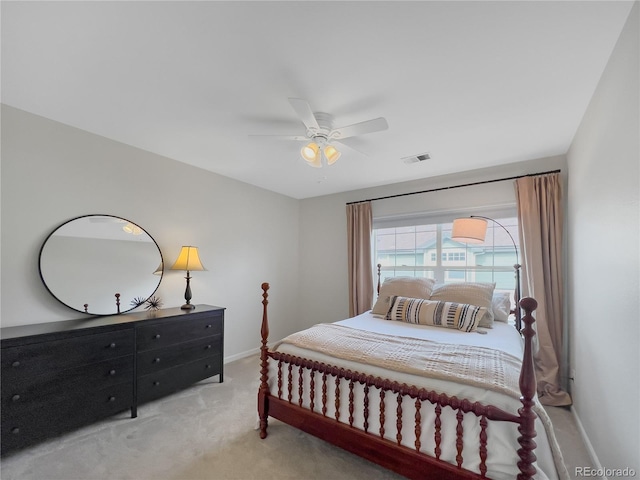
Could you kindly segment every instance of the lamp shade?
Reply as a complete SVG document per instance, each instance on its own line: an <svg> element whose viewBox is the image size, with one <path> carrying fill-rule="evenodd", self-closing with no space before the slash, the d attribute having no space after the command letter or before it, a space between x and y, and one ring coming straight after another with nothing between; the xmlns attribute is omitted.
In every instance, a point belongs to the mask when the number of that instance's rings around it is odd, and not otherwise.
<svg viewBox="0 0 640 480"><path fill-rule="evenodd" d="M311 166L317 168L322 168L322 154L320 148L318 144L314 142L310 142L301 149L301 155L306 162Z"/></svg>
<svg viewBox="0 0 640 480"><path fill-rule="evenodd" d="M198 248L193 246L183 246L177 259L171 268L171 270L200 271L206 270L202 264L199 258Z"/></svg>
<svg viewBox="0 0 640 480"><path fill-rule="evenodd" d="M487 220L480 218L459 218L454 220L452 230L452 240L465 243L483 243L485 239L487 227Z"/></svg>
<svg viewBox="0 0 640 480"><path fill-rule="evenodd" d="M318 145L314 142L310 142L301 149L301 154L303 158L308 162L313 162L319 157L320 153L320 149Z"/></svg>
<svg viewBox="0 0 640 480"><path fill-rule="evenodd" d="M328 165L332 165L334 163L340 158L341 154L333 145L327 145L324 149L324 153L327 160Z"/></svg>
<svg viewBox="0 0 640 480"><path fill-rule="evenodd" d="M164 266L163 262L161 262L153 273L153 275L162 275L164 270Z"/></svg>

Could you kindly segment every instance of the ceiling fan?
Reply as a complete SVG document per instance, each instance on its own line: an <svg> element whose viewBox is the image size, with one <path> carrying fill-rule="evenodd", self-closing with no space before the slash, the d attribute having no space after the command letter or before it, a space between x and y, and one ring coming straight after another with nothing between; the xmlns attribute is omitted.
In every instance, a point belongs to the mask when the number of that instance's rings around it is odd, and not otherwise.
<svg viewBox="0 0 640 480"><path fill-rule="evenodd" d="M301 148L301 156L311 167L322 168L324 158L327 165L333 165L342 154L336 147L336 143L346 146L341 140L347 138L385 130L389 128L386 119L381 117L337 128L333 128L333 118L330 114L319 112L314 113L306 100L295 98L288 98L289 102L306 128L306 135L251 135L263 137L275 137L308 142Z"/></svg>

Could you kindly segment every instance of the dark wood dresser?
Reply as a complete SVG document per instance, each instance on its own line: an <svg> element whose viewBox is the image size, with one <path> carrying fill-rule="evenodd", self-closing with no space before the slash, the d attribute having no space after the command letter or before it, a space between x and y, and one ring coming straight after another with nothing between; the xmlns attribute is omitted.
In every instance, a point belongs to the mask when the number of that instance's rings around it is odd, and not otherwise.
<svg viewBox="0 0 640 480"><path fill-rule="evenodd" d="M169 394L215 374L223 381L224 308L198 304L195 309L190 311L174 308L155 311L5 328L0 329L1 397L1 450L3 454L129 409L132 417L136 417L138 404Z"/></svg>
<svg viewBox="0 0 640 480"><path fill-rule="evenodd" d="M183 388L200 380L216 375L223 381L223 330L224 326L223 309L205 310L197 308L184 317L176 318L172 317L149 321L136 326L137 374L137 402L142 403Z"/></svg>

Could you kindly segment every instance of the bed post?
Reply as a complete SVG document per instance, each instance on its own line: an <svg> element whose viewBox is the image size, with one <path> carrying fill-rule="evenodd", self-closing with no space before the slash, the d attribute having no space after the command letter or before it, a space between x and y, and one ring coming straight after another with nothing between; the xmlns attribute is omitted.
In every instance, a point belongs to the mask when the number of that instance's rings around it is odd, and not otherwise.
<svg viewBox="0 0 640 480"><path fill-rule="evenodd" d="M519 301L519 306L526 312L522 319L524 326L522 333L524 337L524 353L522 367L519 382L522 406L518 411L520 418L520 423L518 430L521 435L518 440L521 447L517 452L520 459L517 464L520 471L516 480L531 480L536 473L536 469L533 465L536 459L534 452L536 445L534 438L536 436L535 425L536 414L533 410L534 398L536 391L536 382L533 358L533 338L535 334L533 327L535 320L532 313L537 307L536 299L526 297Z"/></svg>
<svg viewBox="0 0 640 480"><path fill-rule="evenodd" d="M268 396L269 392L268 381L268 349L267 344L269 332L267 313L269 283L264 282L261 286L263 293L263 315L261 329L261 343L260 352L261 374L260 385L258 395L258 407L260 430L260 438L263 439L267 437L268 415Z"/></svg>
<svg viewBox="0 0 640 480"><path fill-rule="evenodd" d="M381 266L382 266L379 262L377 265L377 294L379 295L380 290L381 286Z"/></svg>

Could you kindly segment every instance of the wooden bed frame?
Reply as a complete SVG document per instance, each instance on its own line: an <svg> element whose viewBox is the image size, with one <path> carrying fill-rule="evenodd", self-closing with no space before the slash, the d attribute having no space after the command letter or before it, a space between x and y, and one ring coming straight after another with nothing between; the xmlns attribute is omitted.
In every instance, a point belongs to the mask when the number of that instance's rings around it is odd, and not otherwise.
<svg viewBox="0 0 640 480"><path fill-rule="evenodd" d="M262 283L263 315L261 327L262 344L260 349L261 375L258 397L258 407L261 439L267 438L268 416L275 418L388 469L412 479L485 479L487 472L486 460L489 455L487 428L489 421L511 422L518 425L519 459L517 480L531 480L536 472L534 450L536 433L534 423L537 416L533 410L536 383L532 353L533 327L534 319L531 313L538 307L534 298L523 298L518 303L525 313L522 319L524 326L521 332L524 338L524 354L519 381L522 406L516 415L492 405L486 405L378 377L270 350L267 345L269 330L267 310L269 283ZM386 394L397 395L396 424L396 443L384 437L384 428L377 434L368 431L369 390L372 386L380 390L380 425L384 425L385 417L384 399ZM480 418L479 453L480 460L479 473L463 469L463 418L468 412ZM447 406L456 411L457 426L456 433L457 465L441 460L441 430L440 411ZM426 401L435 406L436 416L434 433L435 449L433 456L420 451L421 421L421 404ZM415 400L415 449L402 445L402 401L405 396ZM353 426L354 399L353 388L356 383L364 385L364 431ZM339 384L343 380L349 383L349 424L339 422L340 402ZM320 373L323 384L316 386L312 377L310 385L310 408L303 408L304 392L302 378L304 371ZM269 358L278 362L278 397L269 392ZM336 414L334 419L327 416L327 382L335 379L336 391L334 401ZM322 389L322 406L314 406L315 388ZM298 386L292 384L292 371L295 367L299 373ZM283 393L283 375L288 377Z"/></svg>

